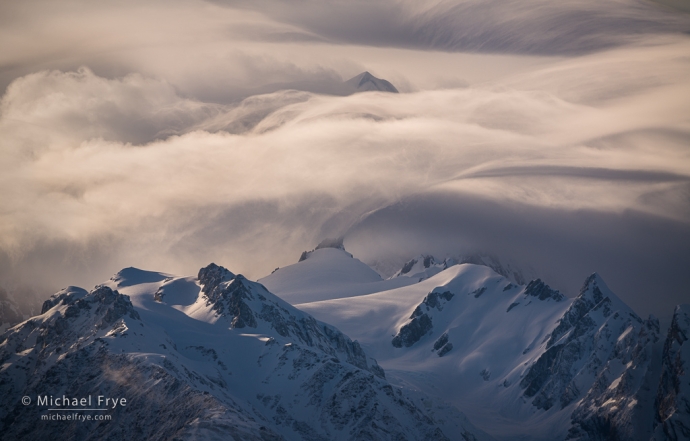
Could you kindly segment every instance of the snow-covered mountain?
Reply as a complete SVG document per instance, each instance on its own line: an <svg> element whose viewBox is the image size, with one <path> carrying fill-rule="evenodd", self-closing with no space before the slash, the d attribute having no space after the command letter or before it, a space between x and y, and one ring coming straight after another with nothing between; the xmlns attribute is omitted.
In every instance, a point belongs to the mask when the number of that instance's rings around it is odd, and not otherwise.
<svg viewBox="0 0 690 441"><path fill-rule="evenodd" d="M302 255L298 263L278 269L257 284L212 263L193 278L127 268L90 292L70 286L44 302L42 313L11 328L0 337L0 391L7 399L0 404L0 439L37 439L54 437L56 433L80 439L131 438L136 439L357 440L361 439L454 440L686 440L690 438L690 345L690 305L678 306L666 336L655 318L642 319L608 288L597 273L586 278L577 297L568 298L539 279L520 284L516 267L486 256L477 264L422 255L406 263L396 276L386 279L350 254L337 241L329 241ZM59 412L35 405L38 396L71 397L98 396L125 397L128 404L105 411L115 422L37 422L42 415ZM21 397L30 397L34 404L22 405Z"/></svg>
<svg viewBox="0 0 690 441"><path fill-rule="evenodd" d="M278 292L281 298L295 305L310 302L369 294L411 284L416 281L402 278L397 280L385 280L374 270L341 248L322 247L312 251L303 253L298 263L277 269L272 274L258 280L272 292Z"/></svg>
<svg viewBox="0 0 690 441"><path fill-rule="evenodd" d="M221 439L264 440L407 440L492 439L474 427L455 408L418 391L407 390L390 384L383 370L358 344L332 326L318 321L277 297L261 285L213 264L199 270L198 277L175 277L168 274L127 268L89 292L77 287L67 287L46 301L41 314L15 326L0 336L0 390L4 399L0 405L0 438L5 440L65 437L72 439ZM36 401L41 397L77 398L102 396L127 400L105 410L80 412L84 414L109 415L112 421L41 421L41 415L64 414L47 408L61 406ZM78 410L84 406L70 401L70 407ZM22 397L29 397L31 404L22 403ZM104 407L91 402L90 407Z"/></svg>
<svg viewBox="0 0 690 441"><path fill-rule="evenodd" d="M376 358L394 384L423 391L454 404L475 424L499 439L552 440L614 440L685 439L687 393L678 384L687 365L682 352L683 333L676 331L667 340L662 363L663 340L656 318L642 319L614 294L596 273L586 279L576 299L567 298L538 279L522 285L485 265L465 264L448 265L427 255L409 262L397 276L389 280L408 279L409 284L363 295L365 282L360 282L358 295L299 304L299 308L337 327L360 342L365 350ZM316 252L311 257L313 265L321 265L333 272L348 270ZM281 293L280 270L274 273L274 292ZM300 277L308 277L309 269L303 262L292 267L303 271ZM676 437L665 434L671 430L682 433ZM298 296L298 288L292 284L292 295Z"/></svg>

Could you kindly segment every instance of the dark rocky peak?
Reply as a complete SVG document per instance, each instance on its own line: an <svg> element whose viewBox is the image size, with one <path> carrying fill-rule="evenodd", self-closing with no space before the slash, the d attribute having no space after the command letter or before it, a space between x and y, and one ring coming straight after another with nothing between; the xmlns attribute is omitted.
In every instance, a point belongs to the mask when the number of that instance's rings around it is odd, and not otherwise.
<svg viewBox="0 0 690 441"><path fill-rule="evenodd" d="M565 296L558 291L552 289L540 279L536 279L529 282L529 283L525 289L525 295L538 298L538 299L543 301L552 299L558 302L565 300Z"/></svg>
<svg viewBox="0 0 690 441"><path fill-rule="evenodd" d="M212 309L220 316L229 317L232 328L257 327L255 313L249 303L256 298L251 289L250 282L240 274L236 275L223 267L212 263L200 270L198 276L199 281L202 285L202 291L207 299L207 305L212 305Z"/></svg>
<svg viewBox="0 0 690 441"><path fill-rule="evenodd" d="M644 321L638 316L614 294L610 290L603 280L597 273L593 273L585 281L578 295L559 321L559 325L554 329L548 342L547 347L551 347L555 343L571 329L577 326L580 321L586 318L588 322L594 319L590 315L590 312L600 312L605 318L614 312L618 314L623 315L639 323Z"/></svg>
<svg viewBox="0 0 690 441"><path fill-rule="evenodd" d="M214 290L218 288L221 283L232 280L235 276L234 274L225 268L217 265L214 262L205 267L200 269L197 277L202 287L202 292L208 295Z"/></svg>
<svg viewBox="0 0 690 441"><path fill-rule="evenodd" d="M593 272L585 281L576 299L591 309L606 298L608 298L615 310L619 310L622 313L631 313L638 321L642 321L641 318L636 315L629 306L622 301L618 296L611 291L599 274Z"/></svg>
<svg viewBox="0 0 690 441"><path fill-rule="evenodd" d="M344 83L349 93L365 92L370 91L380 91L394 93L398 93L398 91L391 83L386 80L375 77L367 71L366 71L348 80Z"/></svg>
<svg viewBox="0 0 690 441"><path fill-rule="evenodd" d="M591 305L590 308L602 301L604 299L604 295L601 290L599 286L603 282L600 277L597 273L593 273L586 279L583 285L580 290L578 297L578 299L587 304Z"/></svg>

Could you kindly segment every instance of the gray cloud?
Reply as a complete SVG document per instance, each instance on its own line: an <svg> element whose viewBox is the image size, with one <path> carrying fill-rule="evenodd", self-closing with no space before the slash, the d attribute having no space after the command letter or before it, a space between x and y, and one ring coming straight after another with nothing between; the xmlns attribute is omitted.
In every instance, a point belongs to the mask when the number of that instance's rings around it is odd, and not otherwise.
<svg viewBox="0 0 690 441"><path fill-rule="evenodd" d="M572 296L576 295L584 279L593 272L598 272L624 301L640 313L667 317L675 304L686 302L689 294L690 276L686 270L690 263L690 224L632 210L615 213L596 210L564 210L491 201L457 193L432 191L410 197L369 215L350 230L345 239L345 247L365 261L380 262L396 258L401 261L422 253L430 253L440 258L477 252L492 253L525 268L532 268L551 285ZM690 202L690 186L685 185L686 204Z"/></svg>
<svg viewBox="0 0 690 441"><path fill-rule="evenodd" d="M500 52L543 54L580 54L624 44L642 35L681 32L689 30L690 22L685 17L643 1L604 2L593 0L578 0L555 2L544 0L517 1L493 0L413 1L381 0L377 1L307 0L296 3L270 0L256 1L230 0L212 0L213 3L258 10L279 21L292 24L330 41L342 43L456 51Z"/></svg>

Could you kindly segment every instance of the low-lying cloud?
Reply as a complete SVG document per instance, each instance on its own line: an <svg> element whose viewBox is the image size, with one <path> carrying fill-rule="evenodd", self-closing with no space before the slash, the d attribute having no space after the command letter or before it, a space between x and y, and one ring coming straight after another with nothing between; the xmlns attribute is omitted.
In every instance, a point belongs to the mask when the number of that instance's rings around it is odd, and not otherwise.
<svg viewBox="0 0 690 441"><path fill-rule="evenodd" d="M3 52L1 79L9 84L0 103L0 280L16 280L50 291L68 284L92 285L127 265L188 275L212 260L255 279L291 262L325 237L345 236L347 246L364 260L403 259L422 252L459 254L468 251L492 252L525 263L571 294L587 272L597 271L641 312L664 312L687 291L687 249L690 220L690 128L687 98L690 92L690 40L677 35L652 36L678 24L645 13L631 2L616 15L635 25L639 39L617 24L609 29L598 20L612 6L577 2L526 8L519 29L504 33L492 23L479 26L488 33L487 50L570 53L628 44L583 56L534 59L512 58L511 71L487 81L462 81L462 70L445 69L446 87L428 87L448 59L427 52L399 51L379 63L404 83L403 94L374 93L334 96L342 79L362 68L355 55L377 53L355 46L358 26L368 29L368 20L352 26L352 34L337 35L337 26L316 25L325 8L295 19L287 10L234 9L209 3L198 9L186 2L172 2L167 10L128 4L142 13L130 25L141 34L115 37L128 14L106 20L96 5L74 11L81 21L91 17L103 38L85 42L63 57L59 50L86 32L38 13L37 22L66 33L50 46L56 51L52 61L21 38L22 50ZM470 8L477 19L498 23L521 3L508 3L496 16L478 14L479 2L418 6L395 2L406 20L427 20L434 32L472 31L472 27L442 24L433 20L465 20L461 8ZM363 32L367 44L460 50L469 48L457 34L425 40L413 32L396 43ZM552 28L583 8L594 12L593 29L576 22L546 40L530 22ZM401 71L401 60L416 54L431 62ZM188 33L165 39L184 17L192 17ZM384 8L388 3L335 5L350 11ZM656 286L665 292L656 306L648 299ZM380 30L399 24L394 12ZM490 67L497 57L472 58ZM23 15L27 6L3 6ZM310 52L337 54L320 59ZM490 38L512 43L503 47Z"/></svg>

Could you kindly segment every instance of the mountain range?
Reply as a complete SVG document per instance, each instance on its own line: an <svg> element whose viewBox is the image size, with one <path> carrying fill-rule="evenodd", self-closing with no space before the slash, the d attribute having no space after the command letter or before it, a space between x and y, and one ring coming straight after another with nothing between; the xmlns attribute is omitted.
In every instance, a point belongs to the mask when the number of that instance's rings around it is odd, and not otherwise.
<svg viewBox="0 0 690 441"><path fill-rule="evenodd" d="M609 289L599 274L588 276L576 297L570 299L529 273L492 256L415 257L387 280L347 252L337 240L302 255L298 263L280 268L256 283L213 263L201 269L195 278L127 268L90 291L70 286L45 301L41 314L10 327L0 337L0 390L6 399L0 404L0 439L39 439L66 436L75 439L417 440L690 440L690 343L690 305L677 306L668 331L653 317L641 318ZM81 412L110 416L108 421L41 421L42 415L63 414L40 404L40 397L87 397L126 397L125 406Z"/></svg>

